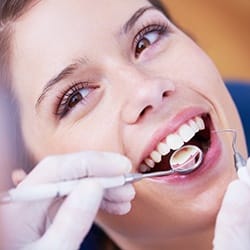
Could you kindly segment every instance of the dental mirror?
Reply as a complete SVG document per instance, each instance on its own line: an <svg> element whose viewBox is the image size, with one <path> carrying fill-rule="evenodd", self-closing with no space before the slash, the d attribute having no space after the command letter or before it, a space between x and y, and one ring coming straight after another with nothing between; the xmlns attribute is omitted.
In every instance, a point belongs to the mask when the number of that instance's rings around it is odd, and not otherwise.
<svg viewBox="0 0 250 250"><path fill-rule="evenodd" d="M122 176L118 176L118 180L114 182L111 181L112 185L110 185L110 180L107 178L99 178L102 184L106 188L121 186L127 183L132 183L141 180L145 178L154 177L167 176L176 173L183 175L188 174L192 172L198 168L202 162L203 158L203 153L199 147L192 145L186 145L177 150L171 155L170 160L170 170L154 172L146 173L129 173ZM13 189L6 192L0 195L0 203L7 203L12 202L16 200L22 200L26 201L40 199L45 199L49 197L55 198L67 195L73 188L76 184L78 180L74 180L56 185L53 184L49 186L47 185L41 186L36 189ZM38 195L35 193L38 192ZM98 177L95 178L98 179Z"/></svg>
<svg viewBox="0 0 250 250"><path fill-rule="evenodd" d="M178 173L182 175L185 175L190 173L197 169L201 164L203 159L203 154L202 150L198 147L194 145L186 145L175 151L170 158L170 165L171 169L170 170L154 172L146 173L133 173L125 175L125 183L132 183L141 180L145 178L155 177L166 176L176 173Z"/></svg>
<svg viewBox="0 0 250 250"><path fill-rule="evenodd" d="M199 167L203 159L203 153L199 147L192 145L187 145L182 147L178 150L174 152L170 158L170 165L173 170L181 174L187 174L193 171Z"/></svg>

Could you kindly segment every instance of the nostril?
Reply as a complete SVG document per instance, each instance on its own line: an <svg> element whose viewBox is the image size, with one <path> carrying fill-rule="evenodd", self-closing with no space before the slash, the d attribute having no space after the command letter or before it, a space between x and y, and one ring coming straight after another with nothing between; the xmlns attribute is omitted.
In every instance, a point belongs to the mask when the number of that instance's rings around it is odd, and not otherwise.
<svg viewBox="0 0 250 250"><path fill-rule="evenodd" d="M162 95L162 98L168 97L170 95L170 91L164 91Z"/></svg>
<svg viewBox="0 0 250 250"><path fill-rule="evenodd" d="M140 113L139 117L143 117L145 114L146 113L153 108L151 107L153 106L148 106L144 108Z"/></svg>
<svg viewBox="0 0 250 250"><path fill-rule="evenodd" d="M147 113L154 108L154 105L150 105L146 106L140 113L139 116L140 118L144 116L146 112ZM162 102L164 98L168 97L171 93L171 91L164 91L162 94L162 100L161 100ZM160 101L159 103L161 103Z"/></svg>

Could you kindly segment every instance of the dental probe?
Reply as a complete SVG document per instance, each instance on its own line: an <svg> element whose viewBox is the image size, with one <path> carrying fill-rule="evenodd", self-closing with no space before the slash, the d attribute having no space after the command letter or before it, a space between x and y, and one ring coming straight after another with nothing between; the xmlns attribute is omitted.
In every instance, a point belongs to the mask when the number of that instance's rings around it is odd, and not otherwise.
<svg viewBox="0 0 250 250"><path fill-rule="evenodd" d="M237 171L241 168L244 167L246 167L247 163L246 159L241 155L237 148L237 131L234 129L223 129L225 130L221 130L215 131L217 130L213 131L216 133L220 133L229 132L233 134L232 147L234 155L234 159L235 167Z"/></svg>
<svg viewBox="0 0 250 250"><path fill-rule="evenodd" d="M247 161L240 153L237 148L237 133L236 129L223 129L225 130L220 130L216 131L216 130L213 132L220 133L229 132L233 134L232 146L233 152L234 162L235 166L239 179L243 180L245 182L250 184L250 181L248 175L249 175L247 167Z"/></svg>
<svg viewBox="0 0 250 250"><path fill-rule="evenodd" d="M236 130L231 129L231 132L233 133L233 137L232 146L234 154L234 159L235 165L237 172L240 168L245 167L246 167L247 163L246 159L244 159L244 158L239 152L237 148L237 134ZM228 130L229 132L230 130L230 129Z"/></svg>
<svg viewBox="0 0 250 250"><path fill-rule="evenodd" d="M234 133L232 144L232 146L234 154L234 159L235 165L239 179L243 180L245 182L250 184L249 175L249 173L247 167L247 161L240 153L237 148L237 134L236 130L232 130L233 135Z"/></svg>

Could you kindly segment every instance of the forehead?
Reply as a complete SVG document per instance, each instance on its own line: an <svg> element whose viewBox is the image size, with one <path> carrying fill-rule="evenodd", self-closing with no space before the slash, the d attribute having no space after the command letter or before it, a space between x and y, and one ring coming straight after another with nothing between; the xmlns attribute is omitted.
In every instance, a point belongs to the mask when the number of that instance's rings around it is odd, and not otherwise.
<svg viewBox="0 0 250 250"><path fill-rule="evenodd" d="M36 43L40 40L43 40L43 45L46 39L51 42L50 36L54 37L64 35L66 30L69 38L71 38L71 43L76 34L80 35L85 33L85 40L87 40L86 34L90 35L95 33L95 31L101 32L103 30L112 32L120 23L124 22L139 8L144 5L150 5L146 0L125 0L127 1L119 0L74 0L70 1L66 0L44 0L37 4L25 14L22 17L15 25L16 35L19 38L18 43L24 42L29 43L29 49L32 43Z"/></svg>
<svg viewBox="0 0 250 250"><path fill-rule="evenodd" d="M98 61L97 55L103 54L106 49L110 44L114 35L121 27L139 8L149 5L149 1L143 0L74 0L70 1L66 0L42 0L20 18L15 24L12 71L14 72L14 82L25 83L44 82L71 62L76 58L87 56L90 54ZM103 48L101 53L93 53L99 48ZM29 73L32 67L32 74Z"/></svg>

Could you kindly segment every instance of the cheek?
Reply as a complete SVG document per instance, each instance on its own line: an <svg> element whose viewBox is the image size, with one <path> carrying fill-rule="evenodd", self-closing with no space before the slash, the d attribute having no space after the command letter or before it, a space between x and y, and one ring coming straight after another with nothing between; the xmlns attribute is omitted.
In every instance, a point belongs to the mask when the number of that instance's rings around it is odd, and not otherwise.
<svg viewBox="0 0 250 250"><path fill-rule="evenodd" d="M163 77L170 79L174 83L184 87L186 87L198 93L206 99L217 109L228 116L231 113L233 125L238 118L234 106L222 79L220 74L212 61L192 40L185 36L180 36L178 35L172 43L172 45L156 60L151 65L155 72ZM233 109L233 112L229 111Z"/></svg>
<svg viewBox="0 0 250 250"><path fill-rule="evenodd" d="M44 127L40 127L39 131L46 131L47 133L43 133L43 137L39 136L38 144L34 150L36 150L38 159L40 160L48 155L55 154L61 154L84 151L84 150L103 151L122 153L122 150L120 140L120 133L117 126L117 123L110 123L110 117L102 117L102 119L92 116L95 118L83 118L77 122L73 124L61 125L57 128L51 131Z"/></svg>
<svg viewBox="0 0 250 250"><path fill-rule="evenodd" d="M156 58L151 65L156 72L161 75L164 74L164 76L175 82L182 82L192 88L200 92L211 93L215 91L222 83L220 75L214 64L208 56L189 38L184 35L177 34L171 41L170 45L160 56Z"/></svg>

